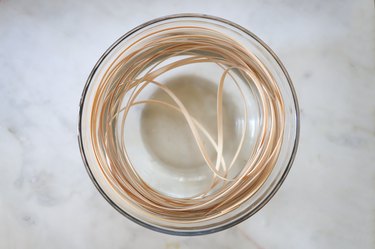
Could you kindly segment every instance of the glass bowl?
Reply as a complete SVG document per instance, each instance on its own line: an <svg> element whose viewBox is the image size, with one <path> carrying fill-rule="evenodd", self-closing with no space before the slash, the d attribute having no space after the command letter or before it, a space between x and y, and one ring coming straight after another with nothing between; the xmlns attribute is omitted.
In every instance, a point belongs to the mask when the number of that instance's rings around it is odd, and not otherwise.
<svg viewBox="0 0 375 249"><path fill-rule="evenodd" d="M233 226L253 215L267 203L280 187L292 165L297 148L299 135L299 111L296 95L290 78L285 68L272 50L254 34L242 27L224 19L207 15L191 14L179 14L152 20L133 29L116 41L102 56L92 70L83 91L80 103L78 138L82 157L89 175L98 190L111 205L122 214L142 226L161 232L178 235L195 235L213 233ZM123 58L125 49L129 55L133 50L132 44L143 37L151 37L160 30L175 29L180 27L197 27L215 30L237 41L257 58L263 64L275 81L279 90L284 104L283 109L285 117L280 150L271 172L252 194L239 205L226 212L219 212L215 215L206 219L200 213L200 219L189 218L189 220L167 218L161 214L147 212L130 194L124 195L118 188L111 186L111 182L101 168L101 161L110 164L105 148L101 153L96 152L93 143L97 140L92 136L98 133L96 126L98 114L98 101L95 97L101 89L102 80L106 75L107 71ZM161 195L177 199L194 199L211 184L212 172L205 164L205 160L201 155L181 113L163 109L157 105L135 105L128 114L126 123L117 122L114 126L115 131L121 126L125 126L123 135L126 139L126 157L144 183ZM216 98L219 79L217 66L210 63L202 63L172 70L165 76L160 79L184 104L186 108L209 132L217 130ZM231 86L224 87L222 107L224 136L222 137L225 142L223 158L227 159L236 152L236 146L241 140L241 127L248 127L244 141L233 167L233 172L227 176L234 177L242 170L244 161L255 151L263 120L259 98L249 82L244 81L238 84L246 88L243 94L249 115L244 117L237 101L239 96ZM150 86L139 95L146 99L153 99L169 103L170 96L155 86ZM209 157L215 157L215 151L211 148L207 153ZM118 69L125 72L128 67ZM119 103L127 105L125 100ZM130 167L126 163L121 167ZM218 135L212 138L218 140Z"/></svg>

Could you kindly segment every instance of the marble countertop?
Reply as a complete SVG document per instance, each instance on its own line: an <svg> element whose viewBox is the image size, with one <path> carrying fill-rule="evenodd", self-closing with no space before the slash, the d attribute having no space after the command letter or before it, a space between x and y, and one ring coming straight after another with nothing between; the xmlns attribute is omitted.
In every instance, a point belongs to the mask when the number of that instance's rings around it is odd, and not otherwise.
<svg viewBox="0 0 375 249"><path fill-rule="evenodd" d="M291 1L162 1L42 1L17 1L1 0L0 5L0 240L0 248L164 248L168 249L203 248L375 248L375 14L373 1ZM85 170L79 153L76 130L79 99L87 77L99 57L117 38L130 29L152 18L179 12L198 12L224 17L246 27L264 40L280 57L294 81L301 108L301 131L300 146L295 163L286 181L275 197L257 214L240 225L219 233L200 237L178 237L160 234L141 227L123 217L106 202L94 187Z"/></svg>

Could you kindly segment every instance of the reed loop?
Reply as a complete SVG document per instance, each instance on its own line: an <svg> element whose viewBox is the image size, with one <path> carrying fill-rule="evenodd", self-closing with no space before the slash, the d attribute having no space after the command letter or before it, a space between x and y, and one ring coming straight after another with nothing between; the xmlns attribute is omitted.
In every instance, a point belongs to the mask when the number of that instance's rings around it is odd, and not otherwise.
<svg viewBox="0 0 375 249"><path fill-rule="evenodd" d="M109 67L102 78L94 100L91 115L91 136L93 149L101 171L110 185L122 199L131 205L138 207L138 212L156 219L174 223L194 223L212 219L236 209L247 200L252 197L267 179L277 161L283 139L285 120L284 102L279 88L273 76L256 55L222 32L207 28L192 25L161 29L138 38L129 46L122 51ZM179 198L166 195L151 187L137 172L126 147L126 121L134 106L153 105L175 111L183 117L187 124L206 166L211 170L212 176L209 188L189 198ZM212 63L222 70L217 87L216 112L216 124L217 130L215 136L194 117L176 95L158 79L175 69L198 63ZM223 123L223 95L225 84L229 84L228 78L238 92L243 112L241 117L244 121L239 142L231 159L225 159L223 155L225 146ZM238 173L232 177L230 173L249 136L247 120L250 115L247 102L242 85L236 81L239 77L255 89L260 108L260 132L255 141L255 149L249 152L248 159ZM144 99L140 98L142 92L151 86L156 87L168 95L173 102L167 102L155 99ZM215 150L215 158L210 157L207 151L209 146ZM204 143L205 139L210 143Z"/></svg>

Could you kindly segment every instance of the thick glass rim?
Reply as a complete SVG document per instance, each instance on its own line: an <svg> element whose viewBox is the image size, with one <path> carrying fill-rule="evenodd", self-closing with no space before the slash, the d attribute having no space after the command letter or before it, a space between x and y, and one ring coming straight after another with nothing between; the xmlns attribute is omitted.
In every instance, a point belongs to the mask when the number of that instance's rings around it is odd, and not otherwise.
<svg viewBox="0 0 375 249"><path fill-rule="evenodd" d="M299 106L296 93L291 79L285 67L277 56L267 44L254 34L245 28L228 20L218 17L204 14L190 13L169 15L157 18L144 23L134 28L123 35L109 47L99 59L93 68L85 84L81 97L79 105L78 132L78 140L81 156L88 174L97 189L107 202L120 213L132 221L146 228L159 232L172 235L186 236L205 235L225 230L238 224L244 221L256 213L268 203L279 189L287 176L290 170L295 158L298 146L300 133L300 115ZM256 206L247 213L228 223L218 227L195 231L176 231L152 225L143 221L138 218L131 215L118 206L105 192L99 184L93 174L88 162L86 155L82 137L82 121L83 109L87 93L93 77L100 66L107 56L123 41L136 32L150 25L163 21L182 18L195 18L212 20L226 24L247 34L263 47L273 58L277 63L287 80L293 99L295 111L295 122L296 132L293 147L290 158L279 180L264 199Z"/></svg>

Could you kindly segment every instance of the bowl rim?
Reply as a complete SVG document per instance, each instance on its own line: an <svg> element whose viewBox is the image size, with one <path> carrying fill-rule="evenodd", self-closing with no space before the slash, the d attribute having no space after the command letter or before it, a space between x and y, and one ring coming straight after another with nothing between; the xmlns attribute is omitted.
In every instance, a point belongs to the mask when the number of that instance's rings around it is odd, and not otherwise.
<svg viewBox="0 0 375 249"><path fill-rule="evenodd" d="M192 236L209 234L225 230L238 224L244 221L256 213L268 203L280 188L290 170L295 158L299 142L300 130L300 111L296 93L291 79L286 69L280 60L270 47L258 37L250 31L239 25L223 18L205 14L193 13L179 13L181 14L176 14L159 17L146 22L134 28L123 35L112 44L103 54L99 59L93 68L86 82L79 102L78 135L78 140L81 156L88 174L97 189L107 202L120 213L132 221L146 228L159 232L172 235L187 236ZM282 71L288 82L293 98L295 110L295 118L296 132L293 147L290 158L284 171L279 180L263 200L251 210L238 218L224 225L212 228L197 230L172 230L147 223L133 216L122 209L109 197L101 187L95 178L90 168L86 155L82 137L82 114L87 92L93 77L105 58L123 41L136 32L150 25L160 22L173 19L180 19L183 18L188 18L207 19L223 23L233 27L243 32L248 35L265 48L277 63Z"/></svg>

